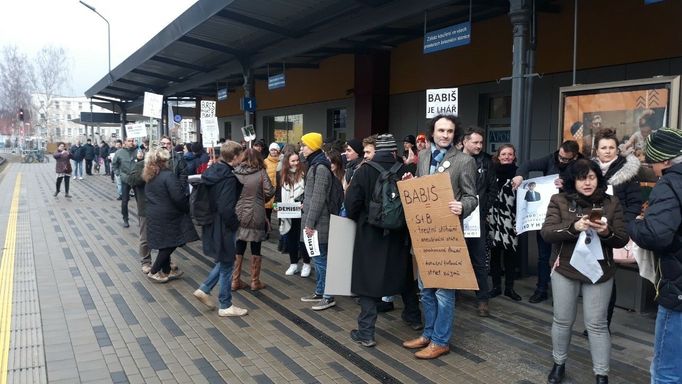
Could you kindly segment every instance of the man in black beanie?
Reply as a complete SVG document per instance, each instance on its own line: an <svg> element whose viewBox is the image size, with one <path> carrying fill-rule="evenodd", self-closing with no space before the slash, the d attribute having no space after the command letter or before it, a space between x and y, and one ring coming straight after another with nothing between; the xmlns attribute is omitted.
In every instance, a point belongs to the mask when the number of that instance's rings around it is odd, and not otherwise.
<svg viewBox="0 0 682 384"><path fill-rule="evenodd" d="M359 166L363 159L361 155L363 151L362 141L353 138L346 142L346 148L344 153L346 158L346 163L344 181L343 186L345 191L348 186L352 178L355 171Z"/></svg>
<svg viewBox="0 0 682 384"><path fill-rule="evenodd" d="M659 261L656 268L660 273L660 278L656 285L659 307L656 319L654 353L650 370L652 383L669 383L678 382L682 376L682 356L679 352L682 348L682 262L682 131L676 129L662 128L650 134L646 140L646 161L652 163L654 171L660 178L649 197L649 206L644 215L629 223L628 232L633 241L642 248L651 250Z"/></svg>

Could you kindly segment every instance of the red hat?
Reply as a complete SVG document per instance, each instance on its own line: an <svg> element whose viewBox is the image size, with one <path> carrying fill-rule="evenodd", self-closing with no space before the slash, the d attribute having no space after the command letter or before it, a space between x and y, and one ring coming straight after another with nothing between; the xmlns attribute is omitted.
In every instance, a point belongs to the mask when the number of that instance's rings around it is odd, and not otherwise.
<svg viewBox="0 0 682 384"><path fill-rule="evenodd" d="M416 137L416 141L418 142L422 141L420 142L425 142L427 141L426 136L425 134L420 134Z"/></svg>

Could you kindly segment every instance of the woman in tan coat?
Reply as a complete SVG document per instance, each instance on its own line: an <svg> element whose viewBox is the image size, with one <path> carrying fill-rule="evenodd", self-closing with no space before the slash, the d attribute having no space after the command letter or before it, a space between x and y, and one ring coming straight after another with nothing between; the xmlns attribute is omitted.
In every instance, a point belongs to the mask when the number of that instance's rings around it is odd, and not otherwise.
<svg viewBox="0 0 682 384"><path fill-rule="evenodd" d="M236 207L236 211L239 222L236 245L236 258L232 276L232 291L247 287L240 279L242 262L247 242L251 243L250 247L252 256L251 265L251 290L258 290L266 287L259 280L262 261L261 248L261 242L265 240L269 229L269 223L266 217L265 202L271 199L275 195L275 190L266 171L262 158L258 152L251 148L245 151L242 162L233 171L239 181L244 185Z"/></svg>

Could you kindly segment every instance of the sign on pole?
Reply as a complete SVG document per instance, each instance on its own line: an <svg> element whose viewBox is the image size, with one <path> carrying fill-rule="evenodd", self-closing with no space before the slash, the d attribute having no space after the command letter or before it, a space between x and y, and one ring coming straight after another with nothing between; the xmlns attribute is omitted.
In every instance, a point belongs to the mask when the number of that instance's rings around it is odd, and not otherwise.
<svg viewBox="0 0 682 384"><path fill-rule="evenodd" d="M200 116L202 119L205 118L215 117L216 103L215 101L205 100L201 100L200 107ZM203 131L203 125L202 127L202 133Z"/></svg>
<svg viewBox="0 0 682 384"><path fill-rule="evenodd" d="M134 124L131 124L125 125L126 133L126 137L133 138L142 138L147 136L147 131L145 123L138 123Z"/></svg>
<svg viewBox="0 0 682 384"><path fill-rule="evenodd" d="M205 117L201 118L202 140L202 144L204 148L208 148L216 146L219 139L218 119L214 116L215 117Z"/></svg>
<svg viewBox="0 0 682 384"><path fill-rule="evenodd" d="M153 93L149 92L145 92L144 95L143 116L153 118L159 119L162 117L163 95Z"/></svg>
<svg viewBox="0 0 682 384"><path fill-rule="evenodd" d="M250 142L256 139L256 134L255 129L253 125L248 125L246 126L241 128L242 133L245 141Z"/></svg>
<svg viewBox="0 0 682 384"><path fill-rule="evenodd" d="M463 23L454 25L430 32L425 34L424 39L423 53L426 54L470 44L471 40L471 22L465 22Z"/></svg>
<svg viewBox="0 0 682 384"><path fill-rule="evenodd" d="M447 203L455 199L448 173L437 173L437 174L401 181L397 183L418 266L419 274L425 288L440 288L478 290L478 286L469 256L459 217L451 213Z"/></svg>
<svg viewBox="0 0 682 384"><path fill-rule="evenodd" d="M458 114L458 88L442 88L438 89L427 89L426 94L426 118L432 118L440 114L447 114L457 116Z"/></svg>

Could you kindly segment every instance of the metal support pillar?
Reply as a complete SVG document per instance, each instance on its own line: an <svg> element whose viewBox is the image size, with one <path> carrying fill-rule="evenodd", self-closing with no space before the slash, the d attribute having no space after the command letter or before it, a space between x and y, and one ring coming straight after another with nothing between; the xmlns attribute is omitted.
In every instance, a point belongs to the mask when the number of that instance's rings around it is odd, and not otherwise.
<svg viewBox="0 0 682 384"><path fill-rule="evenodd" d="M242 69L244 81L243 85L244 93L244 97L252 97L253 84L253 80L252 70L247 63L242 62ZM252 112L247 111L244 107L244 125L247 126L253 124L255 130L255 125L252 118Z"/></svg>
<svg viewBox="0 0 682 384"><path fill-rule="evenodd" d="M125 126L127 118L127 111L126 107L124 103L120 103L119 105L121 110L120 116L121 122L121 140L125 140L127 136L126 133Z"/></svg>
<svg viewBox="0 0 682 384"><path fill-rule="evenodd" d="M523 119L524 111L525 85L527 38L529 14L528 0L510 0L510 19L513 26L513 60L512 83L511 120L511 142L518 150L517 158L523 162L529 159L530 151L529 131L527 128Z"/></svg>

